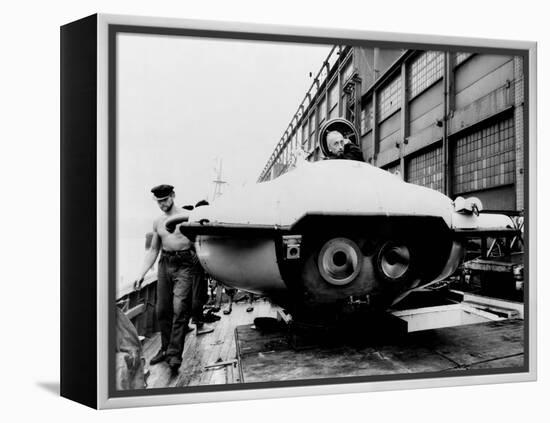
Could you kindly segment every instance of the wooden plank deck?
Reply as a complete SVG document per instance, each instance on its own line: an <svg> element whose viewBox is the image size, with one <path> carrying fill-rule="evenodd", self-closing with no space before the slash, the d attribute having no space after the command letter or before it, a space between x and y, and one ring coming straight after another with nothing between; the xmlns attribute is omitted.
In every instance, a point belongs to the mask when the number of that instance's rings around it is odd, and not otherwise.
<svg viewBox="0 0 550 423"><path fill-rule="evenodd" d="M249 325L238 327L236 331L239 355L243 376L242 382L259 382L361 376L388 375L454 371L469 369L478 369L522 367L524 364L523 319L513 319L424 331L397 336L388 342L367 341L360 346L342 344L336 347L311 346L305 349L293 350L288 343L286 335L282 332L267 334L263 334ZM357 339L362 336L358 332Z"/></svg>
<svg viewBox="0 0 550 423"><path fill-rule="evenodd" d="M149 361L157 352L160 348L160 333L158 332L144 342L143 353L146 363L146 367L150 373L147 379L147 388L179 387L233 383L239 383L239 373L237 368L232 366L221 366L205 370L205 366L218 362L224 362L236 359L236 352L234 331L237 326L244 325L251 326L255 317L275 317L275 312L272 308L270 303L262 300L257 300L253 302L254 310L249 313L245 312L249 304L241 303L234 303L231 315L224 315L221 311L217 313L222 318L218 321L208 324L214 328L214 332L197 336L195 331L188 333L185 340L182 365L179 372L176 376L172 376L168 365L164 362L149 366Z"/></svg>

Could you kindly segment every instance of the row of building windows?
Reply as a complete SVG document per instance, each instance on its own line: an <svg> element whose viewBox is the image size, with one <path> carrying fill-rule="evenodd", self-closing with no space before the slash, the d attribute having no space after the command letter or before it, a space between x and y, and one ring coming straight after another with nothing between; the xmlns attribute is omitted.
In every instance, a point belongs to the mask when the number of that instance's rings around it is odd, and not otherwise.
<svg viewBox="0 0 550 423"><path fill-rule="evenodd" d="M298 135L296 144L300 145L305 151L310 152L316 147L316 129L328 119L332 119L339 116L339 102L345 100L339 98L339 85L337 79L332 82L327 91L316 105L312 105L313 110L305 112L310 114L305 119L297 131ZM418 95L442 78L444 73L444 53L436 51L426 51L415 57L407 66L407 94L410 100ZM401 108L403 91L401 75L397 74L389 83L379 90L377 98L377 121L380 122L387 118ZM374 116L372 101L368 101L360 110L360 130L363 135L373 128ZM353 60L348 60L340 74L343 81L351 77L354 71ZM471 57L473 53L457 52L455 56L455 65L459 64ZM288 147L293 151L296 147L292 146ZM470 146L466 148L474 148Z"/></svg>
<svg viewBox="0 0 550 423"><path fill-rule="evenodd" d="M453 158L453 195L460 194L515 183L514 123L511 118L495 124L457 140L452 150ZM405 181L443 192L443 161L442 148L438 147L407 160ZM394 174L400 168L398 163L385 169Z"/></svg>
<svg viewBox="0 0 550 423"><path fill-rule="evenodd" d="M424 87L433 82L433 68L441 62L442 53L437 52L425 52L418 57L411 65L413 81L419 87ZM381 121L388 117L401 107L402 91L402 86L401 79L398 75L393 81L380 91L378 103L378 108L379 120ZM327 98L325 96L308 118L303 124L301 131L301 141L302 147L307 151L311 151L315 146L315 134L317 117L320 125L327 119ZM338 81L334 81L328 90L328 120L339 116L338 103L340 102ZM365 133L372 128L373 116L372 104L368 104L360 113L361 127L361 133ZM342 72L342 80L345 81L352 76L354 69L352 60L348 60Z"/></svg>
<svg viewBox="0 0 550 423"><path fill-rule="evenodd" d="M409 99L413 98L442 78L444 70L444 53L428 51L421 54L410 64L408 74L408 83ZM400 108L401 102L401 80L398 75L390 84L380 91L379 100L379 120L382 121ZM361 133L363 134L372 129L373 116L372 109L372 105L369 101L361 110ZM456 53L456 64L458 65L470 57L474 53Z"/></svg>
<svg viewBox="0 0 550 423"><path fill-rule="evenodd" d="M444 52L429 51L421 54L412 62L408 69L408 80L409 98L412 99L438 80L443 77L444 67Z"/></svg>
<svg viewBox="0 0 550 423"><path fill-rule="evenodd" d="M453 165L453 195L459 194L511 184L515 182L514 120L509 118L456 140L451 150ZM442 148L438 147L429 151L411 158L406 162L406 181L443 192L443 165ZM391 172L400 165L396 164L386 169Z"/></svg>
<svg viewBox="0 0 550 423"><path fill-rule="evenodd" d="M453 144L451 150L453 166L453 196L465 193L515 183L514 119L509 118L458 139ZM437 147L429 151L411 158L406 162L406 181L443 192L443 156L441 147ZM274 176L283 171L293 157L294 152L299 144L296 137L287 146L274 166ZM397 173L401 170L398 162L385 169L391 173ZM321 160L321 154L318 146L314 146L313 160Z"/></svg>
<svg viewBox="0 0 550 423"><path fill-rule="evenodd" d="M401 103L402 93L401 95L402 87L401 78L398 76L390 83L384 88L380 92L379 97L378 110L378 114L380 121L384 120L385 118L389 116L401 107Z"/></svg>
<svg viewBox="0 0 550 423"><path fill-rule="evenodd" d="M408 78L408 86L410 99L414 97L440 79L443 75L443 60L444 54L441 52L430 52L423 53L414 60L409 67ZM402 84L399 74L396 78L380 91L378 105L379 120L382 121L401 108L402 94ZM363 134L372 129L373 116L371 101L361 109L361 133Z"/></svg>
<svg viewBox="0 0 550 423"><path fill-rule="evenodd" d="M412 158L408 162L406 168L406 181L411 183L420 185L442 192L444 191L443 182L443 165L442 148L439 147L425 153Z"/></svg>
<svg viewBox="0 0 550 423"><path fill-rule="evenodd" d="M453 192L456 194L499 186L514 183L515 179L514 120L510 118L456 140L453 150L454 154L453 160L454 174Z"/></svg>

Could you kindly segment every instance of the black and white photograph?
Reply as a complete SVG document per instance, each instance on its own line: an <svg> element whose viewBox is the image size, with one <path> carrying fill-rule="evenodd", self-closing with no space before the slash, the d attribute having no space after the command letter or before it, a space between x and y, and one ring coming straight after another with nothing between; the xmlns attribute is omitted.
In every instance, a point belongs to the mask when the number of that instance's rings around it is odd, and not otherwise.
<svg viewBox="0 0 550 423"><path fill-rule="evenodd" d="M256 2L249 0L174 1L113 0L38 2L8 2L3 9L2 126L3 238L2 421L151 422L186 420L196 422L355 422L366 421L439 423L544 421L550 378L548 364L548 233L549 128L547 124L550 32L543 2L401 0L385 2L302 0Z"/></svg>
<svg viewBox="0 0 550 423"><path fill-rule="evenodd" d="M122 27L112 34L110 48L116 48L116 63L110 63L113 117L110 122L115 188L113 251L116 257L110 280L110 394L115 397L239 389L342 384L521 373L529 372L528 165L529 154L527 53L515 49L351 40L223 34L212 31L174 31Z"/></svg>

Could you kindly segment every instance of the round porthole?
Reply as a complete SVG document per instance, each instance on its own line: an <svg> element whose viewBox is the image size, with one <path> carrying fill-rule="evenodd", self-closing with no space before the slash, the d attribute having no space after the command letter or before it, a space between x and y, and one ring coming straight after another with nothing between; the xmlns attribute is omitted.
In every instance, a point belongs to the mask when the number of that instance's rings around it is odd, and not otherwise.
<svg viewBox="0 0 550 423"><path fill-rule="evenodd" d="M353 281L360 272L363 257L359 248L355 242L347 238L335 238L326 242L321 249L318 260L318 266L320 274L325 281L333 285L340 286L345 285Z"/></svg>
<svg viewBox="0 0 550 423"><path fill-rule="evenodd" d="M390 281L401 281L407 278L410 272L411 260L411 253L409 247L403 243L390 241L384 244L380 249L377 255L376 263L378 272L386 279Z"/></svg>

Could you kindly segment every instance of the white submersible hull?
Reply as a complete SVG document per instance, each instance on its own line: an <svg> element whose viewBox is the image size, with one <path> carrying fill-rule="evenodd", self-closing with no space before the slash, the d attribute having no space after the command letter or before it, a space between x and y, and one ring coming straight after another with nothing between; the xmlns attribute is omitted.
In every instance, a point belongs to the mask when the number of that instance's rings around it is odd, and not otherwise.
<svg viewBox="0 0 550 423"><path fill-rule="evenodd" d="M352 297L367 298L371 304L386 308L406 290L449 277L460 263L463 254L461 231L490 229L507 230L513 224L507 216L486 216L471 211L481 204L461 199L460 208L448 197L434 190L404 182L397 176L363 162L344 160L327 160L303 165L274 180L249 186L226 193L210 205L198 208L191 212L188 222L180 225L181 232L194 239L197 253L204 268L211 276L227 285L269 297L280 305L317 306L338 303Z"/></svg>

